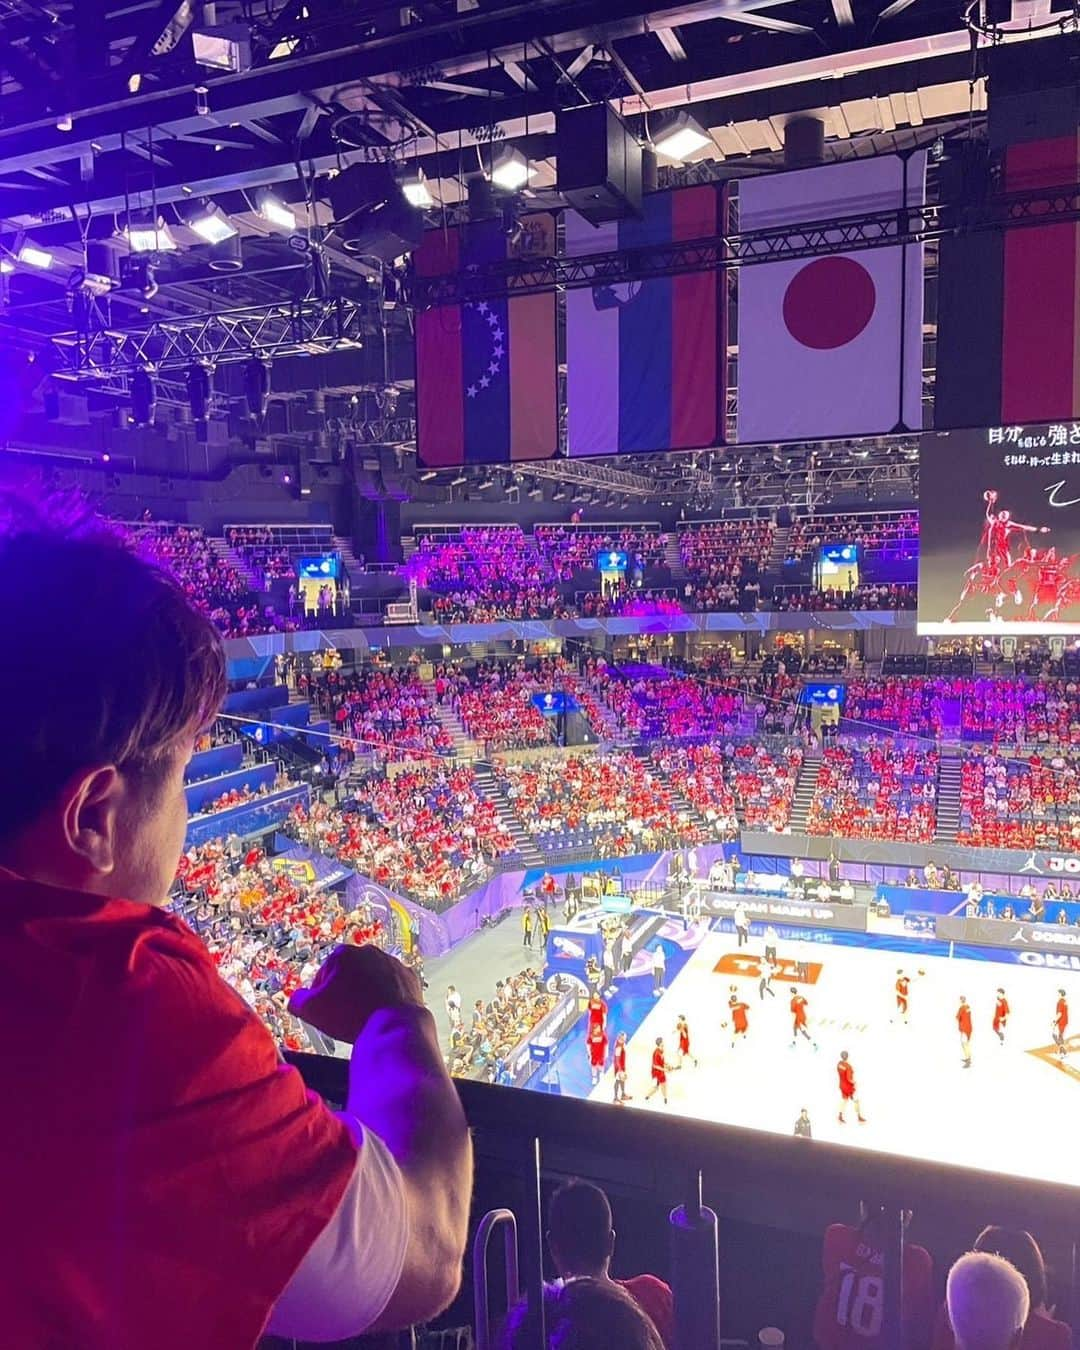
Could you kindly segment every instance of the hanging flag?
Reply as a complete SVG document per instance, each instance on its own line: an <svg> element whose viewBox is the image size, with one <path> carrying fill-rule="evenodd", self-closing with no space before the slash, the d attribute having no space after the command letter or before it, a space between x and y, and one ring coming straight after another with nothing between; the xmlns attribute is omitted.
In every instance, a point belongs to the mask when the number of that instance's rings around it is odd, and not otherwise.
<svg viewBox="0 0 1080 1350"><path fill-rule="evenodd" d="M523 293L424 309L416 315L417 461L433 469L469 463L496 463L551 458L558 444L555 294ZM513 256L553 256L555 249L554 218L548 213L526 216L521 239L510 247L499 220L428 231L413 257L417 276L432 277L485 268Z"/></svg>
<svg viewBox="0 0 1080 1350"><path fill-rule="evenodd" d="M738 439L741 444L877 434L922 427L922 386L923 246L895 245L795 260L745 264L738 275ZM874 213L924 205L926 155L923 151L907 157L885 156L742 180L738 188L738 234L792 226L789 237L798 238L797 226Z"/></svg>
<svg viewBox="0 0 1080 1350"><path fill-rule="evenodd" d="M1026 225L947 236L941 241L935 423L940 429L1080 419L1080 224L1072 220L1044 225ZM1080 134L1006 146L1001 187L1006 195L1021 194L1046 188L1067 188L1071 193L1080 179Z"/></svg>
<svg viewBox="0 0 1080 1350"><path fill-rule="evenodd" d="M723 362L718 359L722 311L718 270L645 280L624 280L566 291L566 382L568 451L571 457L709 447L723 440ZM713 239L719 234L719 190L712 185L646 195L641 217L594 226L569 210L565 217L565 251L568 256L582 256L685 241Z"/></svg>

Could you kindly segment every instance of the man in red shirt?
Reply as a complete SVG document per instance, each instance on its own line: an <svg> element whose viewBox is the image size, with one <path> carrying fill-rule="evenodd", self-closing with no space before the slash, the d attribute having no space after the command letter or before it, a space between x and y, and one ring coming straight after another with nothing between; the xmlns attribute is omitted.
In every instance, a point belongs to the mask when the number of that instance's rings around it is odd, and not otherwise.
<svg viewBox="0 0 1080 1350"><path fill-rule="evenodd" d="M596 1023L589 1027L587 1038L587 1047L590 1065L592 1082L594 1086L598 1083L606 1065L606 1058L608 1043L608 1038L602 1024Z"/></svg>
<svg viewBox="0 0 1080 1350"><path fill-rule="evenodd" d="M864 1213L859 1226L832 1224L825 1231L822 1255L823 1287L815 1312L813 1334L818 1350L874 1350L884 1344L883 1325L885 1298L885 1212ZM922 1247L905 1243L903 1261L902 1310L905 1346L918 1350L927 1345L934 1311L933 1269L930 1254Z"/></svg>
<svg viewBox="0 0 1080 1350"><path fill-rule="evenodd" d="M610 1205L604 1191L585 1180L572 1180L561 1186L552 1198L549 1210L548 1241L555 1267L560 1277L567 1282L584 1278L608 1281L615 1242ZM613 1281L628 1292L653 1322L668 1350L675 1350L673 1296L670 1286L656 1276L644 1274L629 1279Z"/></svg>
<svg viewBox="0 0 1080 1350"><path fill-rule="evenodd" d="M1054 1042L1058 1049L1059 1058L1064 1059L1067 1053L1066 1044L1066 1037L1069 1020L1069 1013L1066 993L1065 989L1059 989L1053 1024L1053 1036Z"/></svg>
<svg viewBox="0 0 1080 1350"><path fill-rule="evenodd" d="M741 1039L744 1040L748 1033L748 1019L749 1005L735 993L729 997L729 1008L732 1030L732 1049Z"/></svg>
<svg viewBox="0 0 1080 1350"><path fill-rule="evenodd" d="M849 1104L854 1106L859 1123L866 1123L861 1111L861 1106L857 1093L854 1070L849 1060L849 1055L847 1051L842 1051L837 1067L840 1097L839 1116L840 1123L846 1123L845 1110Z"/></svg>
<svg viewBox="0 0 1080 1350"><path fill-rule="evenodd" d="M895 985L897 1018L905 1024L909 1023L909 1002L910 980L902 970L898 970Z"/></svg>
<svg viewBox="0 0 1080 1350"><path fill-rule="evenodd" d="M1010 1009L1004 989L999 987L996 992L995 1010L993 1020L993 1030L998 1037L1001 1045L1005 1045L1005 1035Z"/></svg>
<svg viewBox="0 0 1080 1350"><path fill-rule="evenodd" d="M807 1026L807 999L797 988L793 988L790 1004L790 1009L793 1019L793 1039L791 1043L792 1048L796 1047L799 1036L811 1043L814 1050L818 1049L817 1043L812 1039Z"/></svg>
<svg viewBox="0 0 1080 1350"><path fill-rule="evenodd" d="M614 1102L621 1105L630 1098L626 1091L626 1057L627 1037L625 1032L620 1032L616 1039L613 1055L614 1089Z"/></svg>
<svg viewBox="0 0 1080 1350"><path fill-rule="evenodd" d="M59 510L0 495L0 629L9 637L0 671L0 701L19 708L0 759L0 1016L10 1035L0 1127L0 1191L20 1230L0 1269L5 1345L76 1345L82 1350L246 1350L266 1328L299 1339L336 1340L368 1328L398 1327L436 1314L455 1294L466 1237L471 1168L467 1127L414 976L375 948L338 950L324 966L302 1015L329 1036L355 1042L346 1113L335 1116L279 1058L272 1037L250 1008L220 980L206 946L163 908L187 828L183 773L196 737L215 713L226 684L219 635L171 580L78 506ZM66 661L40 663L59 614L63 616Z"/></svg>
<svg viewBox="0 0 1080 1350"><path fill-rule="evenodd" d="M959 1007L956 1014L956 1019L960 1038L963 1067L967 1068L971 1066L972 1061L971 1042L973 1027L971 1008L967 1001L965 996L961 995Z"/></svg>
<svg viewBox="0 0 1080 1350"><path fill-rule="evenodd" d="M667 1091L667 1073L668 1067L665 1056L663 1037L656 1038L651 1064L651 1075L653 1084L646 1096L646 1100L651 1099L659 1089L665 1106L668 1102Z"/></svg>

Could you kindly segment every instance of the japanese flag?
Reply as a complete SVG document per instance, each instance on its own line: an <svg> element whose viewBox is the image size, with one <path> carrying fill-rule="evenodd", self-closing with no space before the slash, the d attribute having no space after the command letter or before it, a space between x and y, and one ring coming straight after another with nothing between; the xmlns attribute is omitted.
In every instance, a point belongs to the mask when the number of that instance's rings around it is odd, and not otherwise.
<svg viewBox="0 0 1080 1350"><path fill-rule="evenodd" d="M738 440L747 443L868 435L922 427L923 249L916 244L885 246L769 263L745 263L738 272ZM897 237L901 206L922 207L925 193L925 152L906 157L888 156L842 163L744 181L739 186L739 235L774 229L785 246L844 240L842 228L826 228L826 223L849 217L873 217L863 232L874 238ZM764 241L755 241L754 251L761 252Z"/></svg>

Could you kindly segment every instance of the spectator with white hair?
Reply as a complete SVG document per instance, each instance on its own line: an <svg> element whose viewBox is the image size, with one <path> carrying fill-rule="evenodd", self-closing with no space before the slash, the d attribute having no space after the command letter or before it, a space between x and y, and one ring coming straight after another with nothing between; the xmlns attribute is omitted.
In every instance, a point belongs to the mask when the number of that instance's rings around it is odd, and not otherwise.
<svg viewBox="0 0 1080 1350"><path fill-rule="evenodd" d="M969 1252L959 1258L949 1272L946 1290L946 1301L957 1350L1019 1350L1030 1308L1030 1297L1026 1281L1016 1267L1001 1257L989 1252Z"/></svg>

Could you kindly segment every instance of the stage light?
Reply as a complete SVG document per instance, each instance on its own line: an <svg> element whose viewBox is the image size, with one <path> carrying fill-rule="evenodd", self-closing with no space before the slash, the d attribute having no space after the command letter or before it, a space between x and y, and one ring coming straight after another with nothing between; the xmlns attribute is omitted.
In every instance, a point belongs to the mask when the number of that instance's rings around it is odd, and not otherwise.
<svg viewBox="0 0 1080 1350"><path fill-rule="evenodd" d="M414 207L421 209L427 209L434 205L434 199L428 187L426 178L420 169L400 180L401 189L407 201Z"/></svg>
<svg viewBox="0 0 1080 1350"><path fill-rule="evenodd" d="M437 476L437 471L433 470L428 470L419 474L419 481L423 482L427 482L433 479Z"/></svg>
<svg viewBox="0 0 1080 1350"><path fill-rule="evenodd" d="M214 201L206 201L189 206L181 211L181 218L190 229L206 242L213 245L219 244L239 233L238 228L224 211Z"/></svg>
<svg viewBox="0 0 1080 1350"><path fill-rule="evenodd" d="M466 476L460 474L451 481L450 486L453 487L463 486L467 481Z"/></svg>
<svg viewBox="0 0 1080 1350"><path fill-rule="evenodd" d="M675 160L684 160L698 150L711 143L711 138L696 119L687 112L680 111L653 140L653 148L658 153Z"/></svg>
<svg viewBox="0 0 1080 1350"><path fill-rule="evenodd" d="M541 498L543 494L541 488L537 485L535 485L528 490L527 495L530 498L535 500Z"/></svg>
<svg viewBox="0 0 1080 1350"><path fill-rule="evenodd" d="M137 253L149 253L178 250L178 244L167 225L159 216L156 220L150 216L138 216L130 219L124 229L124 235L132 252Z"/></svg>
<svg viewBox="0 0 1080 1350"><path fill-rule="evenodd" d="M70 113L64 113L58 117L56 124L57 130L66 133L70 133L73 129L73 119Z"/></svg>
<svg viewBox="0 0 1080 1350"><path fill-rule="evenodd" d="M498 156L493 163L490 175L491 183L508 191L515 191L524 186L535 173L530 167L524 153L516 147L509 147Z"/></svg>
<svg viewBox="0 0 1080 1350"><path fill-rule="evenodd" d="M243 385L246 402L251 415L256 418L262 418L267 411L270 389L270 369L268 363L258 357L253 357L244 365L243 376Z"/></svg>
<svg viewBox="0 0 1080 1350"><path fill-rule="evenodd" d="M213 69L235 74L247 70L251 64L251 32L246 24L231 24L209 25L194 29L192 33L193 55L197 64Z"/></svg>
<svg viewBox="0 0 1080 1350"><path fill-rule="evenodd" d="M209 116L208 88L201 85L194 88L194 92L196 101L196 115L204 117Z"/></svg>
<svg viewBox="0 0 1080 1350"><path fill-rule="evenodd" d="M225 239L212 248L208 261L208 265L211 270L218 272L235 272L243 269L244 262L242 241L238 233Z"/></svg>
<svg viewBox="0 0 1080 1350"><path fill-rule="evenodd" d="M17 254L18 261L28 266L43 270L50 269L55 258L51 253L28 242L24 242L20 247Z"/></svg>
<svg viewBox="0 0 1080 1350"><path fill-rule="evenodd" d="M208 372L204 366L197 364L192 364L187 371L186 382L189 404L193 419L197 423L206 423L210 399L210 381Z"/></svg>
<svg viewBox="0 0 1080 1350"><path fill-rule="evenodd" d="M484 491L493 488L495 485L495 480L489 475L482 480L477 486L477 491Z"/></svg>
<svg viewBox="0 0 1080 1350"><path fill-rule="evenodd" d="M15 263L10 257L4 256L0 258L0 274L7 275L15 272Z"/></svg>
<svg viewBox="0 0 1080 1350"><path fill-rule="evenodd" d="M154 422L156 409L156 389L153 379L145 368L140 367L131 375L130 390L133 418L137 425L149 425Z"/></svg>
<svg viewBox="0 0 1080 1350"><path fill-rule="evenodd" d="M257 209L260 216L268 223L280 230L291 233L296 230L296 218L294 213L290 208L271 192L267 190L260 194L257 200Z"/></svg>

